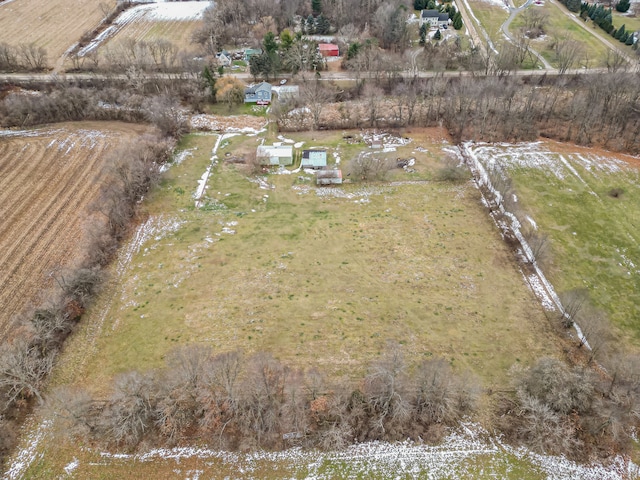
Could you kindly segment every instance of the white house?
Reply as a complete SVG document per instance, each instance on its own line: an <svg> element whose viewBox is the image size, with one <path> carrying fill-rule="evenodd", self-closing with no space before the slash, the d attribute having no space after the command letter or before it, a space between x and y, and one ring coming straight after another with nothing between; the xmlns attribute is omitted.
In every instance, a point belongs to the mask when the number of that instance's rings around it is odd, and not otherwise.
<svg viewBox="0 0 640 480"><path fill-rule="evenodd" d="M420 25L427 24L431 28L442 28L448 25L449 19L449 15L446 13L441 13L437 10L422 10L420 17Z"/></svg>

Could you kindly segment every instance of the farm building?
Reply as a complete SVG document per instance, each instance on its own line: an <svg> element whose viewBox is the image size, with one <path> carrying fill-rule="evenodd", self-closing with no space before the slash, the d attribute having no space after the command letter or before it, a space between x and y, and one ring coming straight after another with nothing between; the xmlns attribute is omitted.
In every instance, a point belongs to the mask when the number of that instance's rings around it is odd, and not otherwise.
<svg viewBox="0 0 640 480"><path fill-rule="evenodd" d="M293 147L289 145L260 145L257 149L256 157L259 164L264 165L270 165L275 166L280 165L285 166L293 164Z"/></svg>
<svg viewBox="0 0 640 480"><path fill-rule="evenodd" d="M245 96L244 103L256 103L260 105L265 105L271 103L272 93L272 85L266 82L261 82L261 83L249 86L245 88Z"/></svg>
<svg viewBox="0 0 640 480"><path fill-rule="evenodd" d="M304 150L302 156L301 167L306 168L323 168L327 166L327 154L326 150Z"/></svg>
<svg viewBox="0 0 640 480"><path fill-rule="evenodd" d="M322 43L318 45L318 49L320 53L323 57L335 56L339 56L339 48L337 45L333 44L326 43Z"/></svg>
<svg viewBox="0 0 640 480"><path fill-rule="evenodd" d="M244 50L243 59L245 62L249 62L252 56L259 55L263 54L262 53L262 49L254 49L248 48Z"/></svg>
<svg viewBox="0 0 640 480"><path fill-rule="evenodd" d="M437 10L422 10L420 17L420 25L426 24L432 28L442 28L448 25L449 19L449 15L446 13L441 13Z"/></svg>
<svg viewBox="0 0 640 480"><path fill-rule="evenodd" d="M318 171L317 176L317 185L337 185L342 184L342 174L341 170L337 169L333 169L329 170L322 170Z"/></svg>

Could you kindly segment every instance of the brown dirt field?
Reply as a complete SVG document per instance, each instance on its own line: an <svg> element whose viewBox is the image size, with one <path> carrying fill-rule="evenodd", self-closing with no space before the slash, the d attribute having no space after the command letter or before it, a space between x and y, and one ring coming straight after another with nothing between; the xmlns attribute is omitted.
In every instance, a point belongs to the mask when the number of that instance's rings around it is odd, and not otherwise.
<svg viewBox="0 0 640 480"><path fill-rule="evenodd" d="M35 43L37 46L46 48L50 66L54 65L67 49L80 39L83 34L97 26L104 16L99 4L105 3L113 7L116 0L12 0L14 1L0 3L0 42L5 42L11 45Z"/></svg>
<svg viewBox="0 0 640 480"><path fill-rule="evenodd" d="M30 304L38 301L45 290L53 285L52 273L61 268L74 266L83 255L83 226L88 216L88 206L96 196L103 163L107 153L127 139L144 131L144 127L124 124L96 123L64 124L49 128L14 133L0 132L0 241L0 338L6 338L13 317Z"/></svg>

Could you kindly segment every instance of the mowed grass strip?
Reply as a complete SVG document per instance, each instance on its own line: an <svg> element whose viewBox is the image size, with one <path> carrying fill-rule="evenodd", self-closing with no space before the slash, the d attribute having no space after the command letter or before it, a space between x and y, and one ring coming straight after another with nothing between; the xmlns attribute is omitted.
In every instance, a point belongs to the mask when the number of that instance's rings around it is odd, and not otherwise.
<svg viewBox="0 0 640 480"><path fill-rule="evenodd" d="M516 361L526 363L542 355L556 353L545 316L527 287L471 184L454 185L441 182L356 184L326 190L319 196L311 181L301 180L301 174L266 176L273 189L260 189L242 166L220 163L211 173L205 208L194 209L192 196L198 179L206 169L216 136L188 136L180 146L193 154L170 170L158 190L147 199L150 217L164 215L183 222L177 231L150 239L133 258L109 305L96 306L96 315L108 307L102 334L89 340L80 333L69 350L94 342L96 354L68 363L66 379L73 378L95 390L108 389L113 375L134 369L145 370L161 366L168 351L179 345L198 343L209 345L217 352L240 349L246 352L268 351L287 364L306 368L317 367L330 376L359 377L389 339L402 343L411 362L443 355L455 368L469 368L482 377L486 386L505 384L507 371ZM258 138L238 136L222 143L218 156L255 150ZM432 144L416 143L402 148L410 150L421 144L430 152L413 151L418 165L429 165L443 157L441 141ZM395 181L412 178L400 171L395 174ZM222 233L225 228L237 233Z"/></svg>
<svg viewBox="0 0 640 480"><path fill-rule="evenodd" d="M551 239L550 254L545 264L546 274L560 293L574 289L586 289L593 304L604 312L627 345L640 346L640 235L637 230L640 223L640 178L636 159L587 148L569 146L552 142L534 145L524 144L507 147L494 147L485 154L495 159L502 155L498 162L502 165L513 165L507 169L514 180L519 204ZM523 160L527 163L531 158L539 167L515 167ZM581 158L591 162L590 166Z"/></svg>
<svg viewBox="0 0 640 480"><path fill-rule="evenodd" d="M502 33L500 28L504 22L508 19L509 15L507 10L493 3L480 0L469 0L468 3L472 10L474 15L480 22L480 29L484 29L494 44L498 44L504 40L504 36Z"/></svg>

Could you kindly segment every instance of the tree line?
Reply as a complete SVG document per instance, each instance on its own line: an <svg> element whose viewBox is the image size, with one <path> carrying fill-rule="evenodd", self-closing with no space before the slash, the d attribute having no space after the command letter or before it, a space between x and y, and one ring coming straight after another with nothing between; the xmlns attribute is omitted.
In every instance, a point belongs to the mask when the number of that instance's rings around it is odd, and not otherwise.
<svg viewBox="0 0 640 480"><path fill-rule="evenodd" d="M540 136L587 145L599 145L614 150L634 154L640 152L640 87L634 74L621 71L609 74L524 78L507 75L490 77L418 78L403 80L395 70L370 72L370 78L363 79L351 90L337 89L328 84L309 79L302 83L300 98L274 107L272 112L280 130L333 129L376 127L396 128L406 126L445 126L456 142L464 140L501 141L517 141L534 140ZM306 113L300 110L303 105L308 109Z"/></svg>
<svg viewBox="0 0 640 480"><path fill-rule="evenodd" d="M155 124L159 133L137 139L113 152L105 162L98 198L90 208L92 214L86 226L86 240L84 260L75 268L54 272L55 287L44 295L44 300L23 312L13 320L10 336L0 346L0 462L15 445L20 423L33 406L44 402L43 389L65 340L76 327L81 317L106 280L106 267L114 257L119 244L124 239L137 212L139 201L159 178L159 166L169 160L174 143L171 136L181 134L183 127L178 115L171 110L176 106L169 97L160 96L146 100L138 99L138 108L124 109L119 113L110 113L111 118L145 121ZM71 120L104 118L95 110L96 91L59 85L49 95L29 96L10 94L0 102L0 122L4 125L25 125ZM115 91L102 92L102 99L118 97Z"/></svg>
<svg viewBox="0 0 640 480"><path fill-rule="evenodd" d="M168 355L166 367L152 372L131 372L121 375L114 380L112 392L107 398L97 398L80 389L58 388L49 399L51 411L60 421L59 426L69 437L104 446L133 448L142 442L160 445L174 445L182 441L196 438L216 448L231 449L277 449L294 445L327 449L339 449L352 443L376 439L397 440L409 438L436 441L445 434L447 426L452 426L474 411L479 390L477 382L469 374L457 375L443 358L426 360L412 371L405 362L400 345L391 342L379 359L371 363L365 376L359 380L329 381L316 369L304 370L287 367L268 353L246 356L237 351L214 354L210 348L197 345L182 347Z"/></svg>

